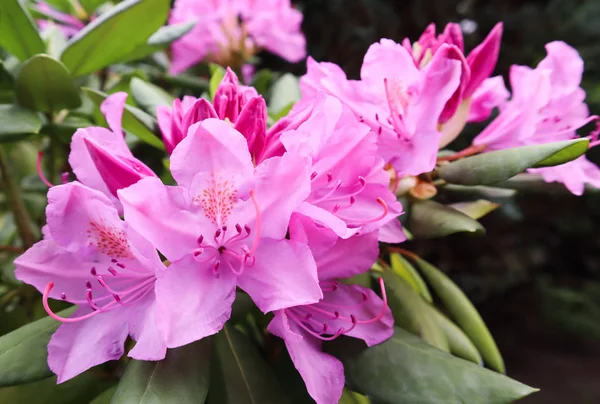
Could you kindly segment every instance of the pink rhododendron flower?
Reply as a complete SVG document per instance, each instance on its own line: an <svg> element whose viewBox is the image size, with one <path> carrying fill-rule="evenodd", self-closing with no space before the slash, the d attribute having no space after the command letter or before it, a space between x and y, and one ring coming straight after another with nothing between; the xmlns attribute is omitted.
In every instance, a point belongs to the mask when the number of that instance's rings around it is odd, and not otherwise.
<svg viewBox="0 0 600 404"><path fill-rule="evenodd" d="M471 98L472 101L470 107L467 122L480 122L489 118L494 108L498 108L503 109L510 96L510 92L505 87L503 76L496 76L484 80L480 86L476 89Z"/></svg>
<svg viewBox="0 0 600 404"><path fill-rule="evenodd" d="M224 66L241 66L253 55L263 48L291 62L298 62L306 56L305 39L301 31L302 14L291 6L290 0L218 0L208 1L186 0L177 0L168 23L175 24L195 20L196 24L192 31L174 43L172 47L173 61L169 73L177 74L204 60L218 63Z"/></svg>
<svg viewBox="0 0 600 404"><path fill-rule="evenodd" d="M438 130L439 117L449 99L453 96L460 83L462 63L450 56L456 49L452 45L442 44L429 63L421 71L415 66L413 58L404 47L388 39L384 39L369 48L363 62L360 81L347 80L343 71L336 65L329 63L318 63L309 58L307 74L302 78L300 84L303 97L309 101L315 98L319 90L338 97L359 119L370 127L378 136L379 154L402 175L416 175L432 170L435 165L441 134Z"/></svg>
<svg viewBox="0 0 600 404"><path fill-rule="evenodd" d="M51 370L58 375L58 383L63 382L100 363L118 359L123 355L125 338L129 335L138 342L128 355L138 360L159 360L165 357L166 348L155 325L155 298L154 287L158 274L165 269L152 245L121 220L115 207L105 195L78 183L74 182L53 187L48 191L47 226L44 231L45 238L15 260L17 278L35 287L44 294L44 307L51 317L63 322L51 339L48 348L48 363ZM78 306L77 310L70 318L62 318L52 312L48 305L48 298L65 300Z"/></svg>
<svg viewBox="0 0 600 404"><path fill-rule="evenodd" d="M72 137L69 162L78 180L88 186L102 192L109 197L119 209L121 205L117 198L117 190L124 188L146 177L156 177L155 173L143 163L132 155L125 141L121 123L127 93L119 92L106 98L100 108L107 121L110 129L99 127L91 127L78 129Z"/></svg>
<svg viewBox="0 0 600 404"><path fill-rule="evenodd" d="M534 70L525 66L512 66L510 73L510 78L513 95L511 99L502 110L499 116L475 138L474 145L484 146L487 151L572 139L576 137L576 130L598 118L590 115L585 100L585 92L580 86L583 70L583 61L576 50L563 42L556 41L546 45L547 55ZM542 176L547 182L556 181L563 182L570 191L578 195L582 194L586 183L600 188L600 170L583 156L573 161L559 166L528 170Z"/></svg>
<svg viewBox="0 0 600 404"><path fill-rule="evenodd" d="M57 27L62 31L67 38L72 37L85 27L86 23L74 16L60 11L45 2L38 2L34 7L34 9L47 16L56 22ZM51 21L39 19L37 22L42 31L51 25ZM79 6L79 7L84 16L86 12ZM94 18L91 16L90 20Z"/></svg>
<svg viewBox="0 0 600 404"><path fill-rule="evenodd" d="M226 122L212 118L193 125L171 155L171 171L179 186L165 186L157 178L146 178L118 193L124 208L126 221L150 240L171 263L166 273L157 280L157 324L169 347L176 347L218 332L229 317L237 285L246 291L263 312L316 302L323 296L318 285L315 262L307 245L285 239L291 214L310 192L310 178L309 167L305 158L289 154L272 158L254 167L246 139Z"/></svg>
<svg viewBox="0 0 600 404"><path fill-rule="evenodd" d="M312 398L319 404L333 404L339 402L345 382L343 366L339 360L321 350L322 342L334 339L341 335L363 339L369 347L384 341L392 336L394 323L391 311L387 306L385 292L381 281L383 301L371 290L357 285L350 285L337 281L366 271L378 257L378 248L376 232L341 240L330 230L319 228L311 221L298 215L294 215L290 224L291 240L298 240L309 244L316 260L323 297L319 302L309 305L296 306L277 311L268 328L269 332L283 339L293 362L301 375Z"/></svg>
<svg viewBox="0 0 600 404"><path fill-rule="evenodd" d="M366 233L376 230L388 223L396 228L397 234L392 242L404 241L405 237L397 218L402 212L402 207L395 196L389 189L390 179L389 175L384 169L384 162L377 152L377 135L366 125L360 123L348 108L344 106L337 98L319 92L313 105L308 107L311 111L307 119L294 130L287 130L280 137L280 141L288 152L308 157L311 171L311 194L295 211L312 218L316 222L331 229L340 237L347 238L359 232Z"/></svg>
<svg viewBox="0 0 600 404"><path fill-rule="evenodd" d="M234 126L247 140L251 155L255 158L262 153L265 143L267 120L267 108L264 100L253 87L240 85L237 77L231 69L227 68L227 72L216 90L213 104L203 98L197 99L193 97L186 96L181 100L175 99L171 108L164 106L158 106L157 111L158 124L163 135L163 140L168 153L172 153L175 147L187 135L189 127L208 118L217 118L231 122Z"/></svg>

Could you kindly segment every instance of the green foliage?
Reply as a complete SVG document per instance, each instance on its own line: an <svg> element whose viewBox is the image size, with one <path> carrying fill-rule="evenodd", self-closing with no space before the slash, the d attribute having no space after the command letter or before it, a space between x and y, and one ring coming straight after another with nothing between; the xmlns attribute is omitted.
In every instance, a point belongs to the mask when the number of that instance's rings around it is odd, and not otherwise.
<svg viewBox="0 0 600 404"><path fill-rule="evenodd" d="M451 207L440 204L430 200L424 200L420 201L416 201L412 204L408 221L407 226L415 238L426 238L441 237L460 232L465 232L480 235L484 234L485 230L481 224L467 215Z"/></svg>
<svg viewBox="0 0 600 404"><path fill-rule="evenodd" d="M45 48L44 44L38 33L34 23L26 9L19 0L3 0L0 4L0 45L10 53L19 59L24 60L37 54L44 52Z"/></svg>

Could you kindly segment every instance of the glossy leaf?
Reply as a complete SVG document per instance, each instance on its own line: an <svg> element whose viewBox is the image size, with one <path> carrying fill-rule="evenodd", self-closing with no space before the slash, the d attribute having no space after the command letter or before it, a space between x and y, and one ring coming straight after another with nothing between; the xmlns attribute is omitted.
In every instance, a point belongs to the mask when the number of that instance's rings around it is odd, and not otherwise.
<svg viewBox="0 0 600 404"><path fill-rule="evenodd" d="M94 398L90 403L91 404L110 404L117 388L117 386L114 386L106 390Z"/></svg>
<svg viewBox="0 0 600 404"><path fill-rule="evenodd" d="M160 29L150 36L146 42L140 45L123 60L123 62L128 62L144 58L168 47L173 42L182 37L193 29L196 22L194 21L190 21L177 24L169 25L161 27Z"/></svg>
<svg viewBox="0 0 600 404"><path fill-rule="evenodd" d="M78 76L91 73L113 64L124 61L137 47L146 43L150 36L162 26L167 19L170 8L170 0L125 0L101 15L90 23L70 40L61 55L61 60L69 69L73 75Z"/></svg>
<svg viewBox="0 0 600 404"><path fill-rule="evenodd" d="M157 130L157 123L155 118L136 108L129 105L125 105L125 109L123 113L122 121L123 129L124 129L141 140L159 149L164 150L164 145L160 139L155 135L154 131ZM99 107L101 104L108 95L100 91L89 88L83 88L83 90L92 100Z"/></svg>
<svg viewBox="0 0 600 404"><path fill-rule="evenodd" d="M2 0L0 3L0 46L20 60L24 60L37 54L45 52L45 45L38 33L37 27L23 4L18 0Z"/></svg>
<svg viewBox="0 0 600 404"><path fill-rule="evenodd" d="M47 364L47 346L51 336L61 324L49 316L26 325L10 333L0 337L0 387L9 386L33 382L53 375ZM65 316L69 315L74 311L73 307L63 311L58 315Z"/></svg>
<svg viewBox="0 0 600 404"><path fill-rule="evenodd" d="M42 127L43 121L37 112L22 108L16 105L5 105L0 105L0 122L3 122L0 126L0 143L17 141L23 139L32 134L37 134Z"/></svg>
<svg viewBox="0 0 600 404"><path fill-rule="evenodd" d="M209 92L210 96L213 101L218 87L225 75L225 69L220 66L215 64L211 64L210 67L211 73L211 77L209 83Z"/></svg>
<svg viewBox="0 0 600 404"><path fill-rule="evenodd" d="M18 102L23 106L32 109L43 112L50 113L59 111L63 109L74 109L81 105L81 101L79 92L65 66L60 62L47 55L41 54L33 57L25 62L22 66L16 78L16 94Z"/></svg>
<svg viewBox="0 0 600 404"><path fill-rule="evenodd" d="M480 199L480 200L468 202L461 202L448 205L450 207L459 211L476 220L481 218L500 207L502 205L495 203L491 202L487 200Z"/></svg>
<svg viewBox="0 0 600 404"><path fill-rule="evenodd" d="M417 257L416 261L421 271L445 307L452 317L470 339L480 352L486 364L491 368L499 372L505 373L504 362L493 338L477 310L464 293L450 278L425 260Z"/></svg>
<svg viewBox="0 0 600 404"><path fill-rule="evenodd" d="M435 318L431 313L429 304L398 275L390 271L385 271L380 274L384 280L388 298L388 303L397 324L420 336L424 340L430 344L449 353L448 342L444 333Z"/></svg>
<svg viewBox="0 0 600 404"><path fill-rule="evenodd" d="M341 337L326 345L328 351L338 357L344 364L347 385L353 390L368 396L375 402L383 404L464 404L507 404L533 393L537 390L507 377L441 351L424 342L419 338L399 328L395 328L395 335L384 343L368 348L359 340Z"/></svg>
<svg viewBox="0 0 600 404"><path fill-rule="evenodd" d="M137 105L150 114L156 117L156 109L158 105L165 105L171 107L174 97L172 96L161 88L153 84L135 77L131 80L130 85L131 93Z"/></svg>
<svg viewBox="0 0 600 404"><path fill-rule="evenodd" d="M443 165L438 170L439 176L449 183L467 185L492 185L508 179L530 168L535 168L559 165L573 160L584 154L587 150L589 143L588 139L583 138L579 139L500 150L469 157Z"/></svg>
<svg viewBox="0 0 600 404"><path fill-rule="evenodd" d="M433 302L431 295L426 284L414 267L399 253L390 253L390 263L392 270L400 276L429 303Z"/></svg>
<svg viewBox="0 0 600 404"><path fill-rule="evenodd" d="M273 373L263 358L245 335L229 325L225 325L222 331L214 337L214 365L211 380L211 385L209 397L209 402L215 404L240 404L285 403L289 402Z"/></svg>
<svg viewBox="0 0 600 404"><path fill-rule="evenodd" d="M368 398L360 394L351 391L345 388L343 391L342 396L338 404L370 404L371 402Z"/></svg>
<svg viewBox="0 0 600 404"><path fill-rule="evenodd" d="M451 320L434 308L432 308L432 312L447 338L450 352L454 355L470 361L483 366L483 360L479 352L475 346L465 333L455 324Z"/></svg>
<svg viewBox="0 0 600 404"><path fill-rule="evenodd" d="M289 73L286 73L275 82L271 90L271 94L268 106L273 116L277 116L279 112L287 108L291 109L291 106L300 99L299 79L295 76Z"/></svg>
<svg viewBox="0 0 600 404"><path fill-rule="evenodd" d="M430 238L441 237L460 232L472 233L476 235L483 235L486 231L480 223L461 212L457 210L430 200L415 201L411 207L410 215L407 226L410 230L415 238Z"/></svg>
<svg viewBox="0 0 600 404"><path fill-rule="evenodd" d="M158 361L140 361L132 360L128 365L124 374L112 399L111 404L127 404L131 403L148 404L169 403L188 404L200 404L205 402L208 392L210 376L210 360L212 348L212 342L210 338L203 339L176 349L168 349L165 359Z"/></svg>

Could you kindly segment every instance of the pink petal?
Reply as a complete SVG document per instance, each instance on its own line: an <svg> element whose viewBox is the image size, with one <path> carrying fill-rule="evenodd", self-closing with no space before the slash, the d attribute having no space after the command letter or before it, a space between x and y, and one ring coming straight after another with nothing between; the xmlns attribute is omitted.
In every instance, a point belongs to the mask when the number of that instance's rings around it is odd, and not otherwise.
<svg viewBox="0 0 600 404"><path fill-rule="evenodd" d="M382 226L379 230L379 234L378 241L393 244L400 243L406 241L406 236L403 230L402 225L399 220L392 220Z"/></svg>
<svg viewBox="0 0 600 404"><path fill-rule="evenodd" d="M250 153L256 161L256 156L261 155L264 149L266 141L267 115L267 107L262 95L251 99L243 108L235 124L234 128L242 134L246 138Z"/></svg>
<svg viewBox="0 0 600 404"><path fill-rule="evenodd" d="M484 80L482 83L473 94L471 106L468 117L468 122L480 122L489 118L494 108L503 107L506 103L510 95L504 84L503 76L496 76Z"/></svg>
<svg viewBox="0 0 600 404"><path fill-rule="evenodd" d="M503 27L503 23L498 23L490 32L483 42L471 51L467 58L467 63L469 64L471 72L471 78L467 86L464 91L464 97L469 98L484 80L490 77L496 65L499 53Z"/></svg>
<svg viewBox="0 0 600 404"><path fill-rule="evenodd" d="M552 70L551 78L553 85L562 86L567 89L572 90L579 87L582 77L584 68L584 64L583 60L576 49L561 41L548 42L545 47L548 55L538 64L538 68Z"/></svg>
<svg viewBox="0 0 600 404"><path fill-rule="evenodd" d="M158 125L162 135L163 142L165 146L167 153L171 154L173 150L177 143L174 138L174 134L172 130L172 120L174 119L171 108L162 104L157 107L157 117Z"/></svg>
<svg viewBox="0 0 600 404"><path fill-rule="evenodd" d="M155 315L155 309L156 305L153 301L149 306L137 310L130 320L130 333L136 342L135 346L129 351L128 356L137 360L162 360L165 356L167 347L164 342L156 324Z"/></svg>
<svg viewBox="0 0 600 404"><path fill-rule="evenodd" d="M190 255L171 264L166 272L156 280L156 323L165 341L167 347L172 348L187 344L218 332L229 318L231 313L231 306L235 297L236 279L229 271L221 271L218 279L213 273L212 261L196 262Z"/></svg>
<svg viewBox="0 0 600 404"><path fill-rule="evenodd" d="M339 237L347 238L357 233L358 229L350 230L345 222L333 214L326 210L306 202L302 202L296 209L296 213L309 217L317 223L334 231Z"/></svg>
<svg viewBox="0 0 600 404"><path fill-rule="evenodd" d="M100 107L101 112L103 113L110 128L115 133L124 136L122 129L122 117L126 101L128 94L125 92L117 92L107 97L102 103Z"/></svg>
<svg viewBox="0 0 600 404"><path fill-rule="evenodd" d="M199 173L220 175L224 174L232 176L238 191L248 185L253 178L254 169L246 140L243 136L226 122L216 119L207 119L190 127L188 134L175 149L171 156L171 171L180 186L190 187L194 176Z"/></svg>
<svg viewBox="0 0 600 404"><path fill-rule="evenodd" d="M361 79L367 87L372 88L374 92L385 94L383 79L386 78L402 77L403 83L412 83L417 81L420 75L419 71L415 65L412 57L405 48L389 39L382 39L379 43L375 43L371 45L365 54L361 71Z"/></svg>
<svg viewBox="0 0 600 404"><path fill-rule="evenodd" d="M321 289L318 282L317 269L310 250L306 245L287 240L276 240L262 238L255 254L255 265L247 268L239 278L238 283L240 287L250 295L257 306L265 313L289 307L314 303L318 302L322 297Z"/></svg>
<svg viewBox="0 0 600 404"><path fill-rule="evenodd" d="M317 404L330 404L337 403L340 399L345 382L344 371L342 363L332 356L322 352L322 342L315 338L302 332L294 323L289 320L283 311L278 311L268 327L269 332L284 339L287 349L294 364L305 382L307 390Z"/></svg>
<svg viewBox="0 0 600 404"><path fill-rule="evenodd" d="M464 42L461 28L459 24L453 23L448 23L445 28L443 34L444 38L444 42L450 44L457 46L460 51L464 53Z"/></svg>
<svg viewBox="0 0 600 404"><path fill-rule="evenodd" d="M124 343L128 333L127 319L129 314L128 310L114 310L79 322L62 324L53 335L48 346L48 364L50 368L58 377L58 384L66 381L101 363L118 359L124 354ZM80 316L92 312L91 308L79 308L72 317Z"/></svg>
<svg viewBox="0 0 600 404"><path fill-rule="evenodd" d="M458 61L461 66L460 83L454 93L447 102L440 116L439 121L440 123L444 123L451 119L454 115L465 97L464 92L470 82L470 78L471 74L470 69L461 51L455 46L442 45L439 49L434 57L443 55L447 58Z"/></svg>

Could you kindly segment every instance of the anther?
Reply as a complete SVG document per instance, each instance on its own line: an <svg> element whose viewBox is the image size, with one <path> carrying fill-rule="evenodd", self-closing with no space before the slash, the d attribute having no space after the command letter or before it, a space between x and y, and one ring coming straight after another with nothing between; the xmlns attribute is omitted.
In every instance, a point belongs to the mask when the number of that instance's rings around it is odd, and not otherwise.
<svg viewBox="0 0 600 404"><path fill-rule="evenodd" d="M204 252L204 249L202 248L198 248L193 251L193 256L196 257L200 255Z"/></svg>
<svg viewBox="0 0 600 404"><path fill-rule="evenodd" d="M112 260L111 258L111 262L113 263L117 263L118 261L117 260L113 258Z"/></svg>
<svg viewBox="0 0 600 404"><path fill-rule="evenodd" d="M96 276L97 274L96 268L94 267L92 267L90 271L90 272L92 276Z"/></svg>
<svg viewBox="0 0 600 404"><path fill-rule="evenodd" d="M65 293L61 293L60 296L62 300L66 300L66 296L67 297Z"/></svg>
<svg viewBox="0 0 600 404"><path fill-rule="evenodd" d="M203 235L200 235L197 240L197 242L200 246L201 245L204 239Z"/></svg>
<svg viewBox="0 0 600 404"><path fill-rule="evenodd" d="M121 299L119 295L117 294L113 294L113 298L119 303L121 303Z"/></svg>
<svg viewBox="0 0 600 404"><path fill-rule="evenodd" d="M235 227L238 234L241 234L242 230L242 228L240 224L236 224Z"/></svg>
<svg viewBox="0 0 600 404"><path fill-rule="evenodd" d="M69 181L69 173L67 172L63 172L61 175L61 183L64 184L68 183Z"/></svg>
<svg viewBox="0 0 600 404"><path fill-rule="evenodd" d="M121 263L116 263L116 266L121 267L119 268L125 269L125 265Z"/></svg>
<svg viewBox="0 0 600 404"><path fill-rule="evenodd" d="M311 175L310 179L313 180L314 180L314 178L318 175L317 172L313 172Z"/></svg>
<svg viewBox="0 0 600 404"><path fill-rule="evenodd" d="M247 232L248 236L251 232L251 228L247 225L246 226L245 224L244 229Z"/></svg>
<svg viewBox="0 0 600 404"><path fill-rule="evenodd" d="M117 272L114 268L110 267L107 269L109 273L110 273L114 276L117 276Z"/></svg>
<svg viewBox="0 0 600 404"><path fill-rule="evenodd" d="M327 175L327 181L330 182L332 181L333 177L332 173L330 172L328 172Z"/></svg>
<svg viewBox="0 0 600 404"><path fill-rule="evenodd" d="M91 282L87 281L86 280L86 284L85 284L87 289L91 289L92 287Z"/></svg>

